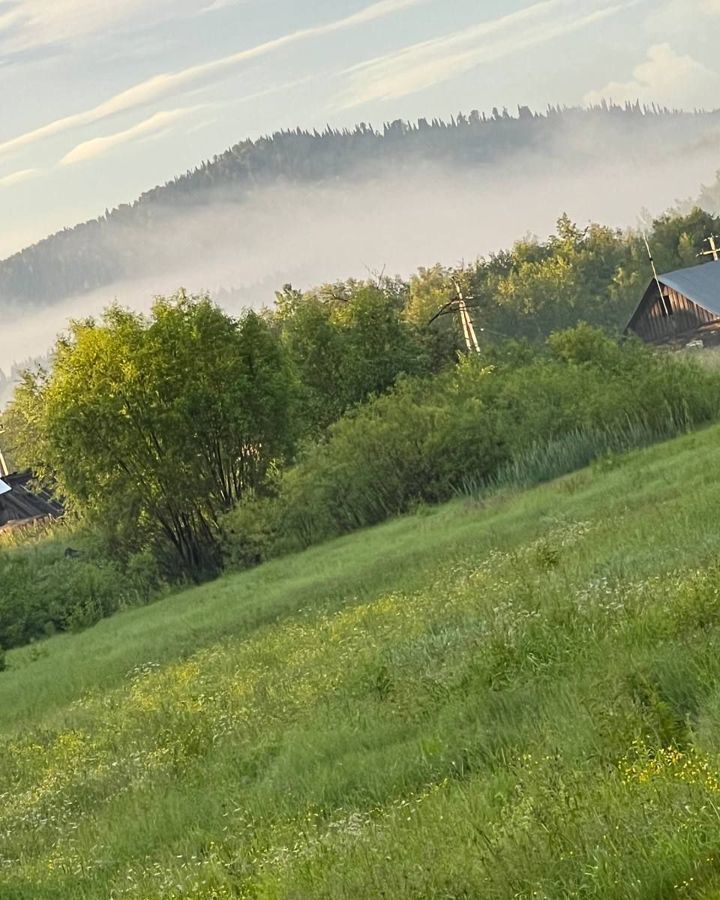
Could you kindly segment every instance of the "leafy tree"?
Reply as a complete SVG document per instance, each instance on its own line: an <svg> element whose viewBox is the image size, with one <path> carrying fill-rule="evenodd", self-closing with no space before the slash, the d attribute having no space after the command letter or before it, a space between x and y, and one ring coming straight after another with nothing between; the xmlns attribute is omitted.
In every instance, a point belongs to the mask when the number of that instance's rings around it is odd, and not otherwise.
<svg viewBox="0 0 720 900"><path fill-rule="evenodd" d="M301 400L302 417L307 435L317 436L352 407L392 387L400 375L426 373L433 369L433 356L426 332L405 318L406 288L402 282L382 278L377 281L361 282L353 281L325 286L304 295L288 286L277 295L277 306L274 318L297 375Z"/></svg>
<svg viewBox="0 0 720 900"><path fill-rule="evenodd" d="M654 221L651 237L652 251L659 269L665 272L698 264L701 260L697 255L703 250L707 249L705 242L708 237L720 234L720 218L696 207L684 215L668 213Z"/></svg>
<svg viewBox="0 0 720 900"><path fill-rule="evenodd" d="M332 314L332 304L314 294L305 295L288 285L283 291L277 294L277 308L275 320L279 327L285 349L297 375L300 411L299 419L303 422L306 433L317 434L340 416L345 408L346 401L343 386L344 361L343 356L343 336L333 323Z"/></svg>
<svg viewBox="0 0 720 900"><path fill-rule="evenodd" d="M403 287L387 280L377 284L368 283L359 285L348 302L336 305L333 318L344 339L344 355L343 390L348 407L365 400L371 395L385 392L394 384L400 374L415 374L425 371L429 368L421 333L414 326L404 321L402 316L405 300Z"/></svg>
<svg viewBox="0 0 720 900"><path fill-rule="evenodd" d="M456 295L452 270L438 264L428 269L422 268L410 278L406 305L404 314L407 321L413 323L421 332L426 331L429 351L435 364L439 367L465 348L461 329L456 316L448 315L438 318L429 327L428 322Z"/></svg>
<svg viewBox="0 0 720 900"><path fill-rule="evenodd" d="M214 306L207 297L192 297L182 292L169 299L158 298L148 318L113 306L100 321L75 322L55 348L52 371L27 377L10 410L10 420L33 427L13 429L26 436L17 449L37 470L56 479L59 491L81 512L105 523L115 521L128 541L139 538L159 540L172 551L168 558L177 573L198 579L219 569L218 521L220 514L243 497L262 489L270 466L289 450L292 435L290 409L292 385L280 344L265 322L251 312L238 323Z"/></svg>

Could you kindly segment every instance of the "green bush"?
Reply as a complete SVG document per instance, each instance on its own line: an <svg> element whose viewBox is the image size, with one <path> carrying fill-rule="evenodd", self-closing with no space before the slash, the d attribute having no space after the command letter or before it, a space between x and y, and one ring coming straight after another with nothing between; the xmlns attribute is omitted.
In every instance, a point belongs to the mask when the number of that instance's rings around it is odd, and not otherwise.
<svg viewBox="0 0 720 900"><path fill-rule="evenodd" d="M132 558L123 566L95 552L83 551L79 557L66 556L64 542L50 538L33 543L21 544L0 550L0 646L10 648L43 638L60 631L78 631L123 608L147 603L164 589L153 557L143 554Z"/></svg>
<svg viewBox="0 0 720 900"><path fill-rule="evenodd" d="M244 569L260 564L280 552L278 545L281 528L282 505L279 498L259 498L239 506L226 517L224 532L224 554L226 565L235 569Z"/></svg>
<svg viewBox="0 0 720 900"><path fill-rule="evenodd" d="M330 428L326 440L310 450L300 462L281 477L276 498L243 506L229 516L229 561L240 567L402 514L423 503L438 503L458 493L508 485L529 485L570 472L602 457L663 439L717 418L720 412L720 375L680 358L655 352L636 341L619 343L588 326L582 325L550 337L544 352L498 355L496 366L485 365L479 357L465 357L456 368L433 378L402 380L393 391L358 407Z"/></svg>

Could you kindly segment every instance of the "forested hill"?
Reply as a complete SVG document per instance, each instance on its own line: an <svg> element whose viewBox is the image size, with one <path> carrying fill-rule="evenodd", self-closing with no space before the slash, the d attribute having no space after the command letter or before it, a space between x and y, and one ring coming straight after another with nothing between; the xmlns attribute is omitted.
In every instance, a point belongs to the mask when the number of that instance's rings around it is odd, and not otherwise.
<svg viewBox="0 0 720 900"><path fill-rule="evenodd" d="M233 287L234 276L213 268L213 253L219 259L222 243L237 257L264 255L276 222L291 219L307 206L296 196L292 207L285 205L284 192L321 187L346 193L361 208L363 204L362 179L390 176L395 182L410 181L408 171L421 172L423 165L442 167L445 172L486 174L490 182L501 167L504 178L531 177L625 160L653 164L716 152L720 114L683 113L631 105L562 110L552 108L540 116L523 107L516 116L494 110L489 116L475 112L445 121L394 122L377 131L364 123L351 130L318 132L292 131L240 143L197 168L91 221L63 231L0 262L0 310L35 309L124 280L165 271L180 275L177 261L190 257L211 261L201 275L207 288ZM251 276L258 283L275 276L276 255L267 251L268 262ZM226 216L197 219L197 212L211 210L221 204ZM253 201L264 230L243 211ZM313 220L322 219L322 200L318 203ZM267 188L276 190L271 202L264 201Z"/></svg>

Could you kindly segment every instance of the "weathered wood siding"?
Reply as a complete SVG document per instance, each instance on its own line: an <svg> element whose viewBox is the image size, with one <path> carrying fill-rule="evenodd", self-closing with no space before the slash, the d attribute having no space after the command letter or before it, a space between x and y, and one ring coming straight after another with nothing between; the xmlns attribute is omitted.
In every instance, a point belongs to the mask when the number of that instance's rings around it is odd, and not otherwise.
<svg viewBox="0 0 720 900"><path fill-rule="evenodd" d="M664 297L660 297L656 287L647 294L631 328L635 333L648 342L660 341L691 331L719 318L697 305L684 296L669 288L663 287Z"/></svg>

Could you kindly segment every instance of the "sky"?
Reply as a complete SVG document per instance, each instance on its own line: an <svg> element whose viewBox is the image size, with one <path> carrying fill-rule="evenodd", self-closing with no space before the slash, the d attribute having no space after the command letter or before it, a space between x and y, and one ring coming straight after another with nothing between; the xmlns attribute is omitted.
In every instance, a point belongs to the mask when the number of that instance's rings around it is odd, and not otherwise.
<svg viewBox="0 0 720 900"><path fill-rule="evenodd" d="M285 128L335 126L449 116L453 113L525 105L541 111L549 104L582 105L602 99L646 101L686 109L720 107L720 0L341 0L0 0L0 259L51 233L98 215L193 167L237 142Z"/></svg>

